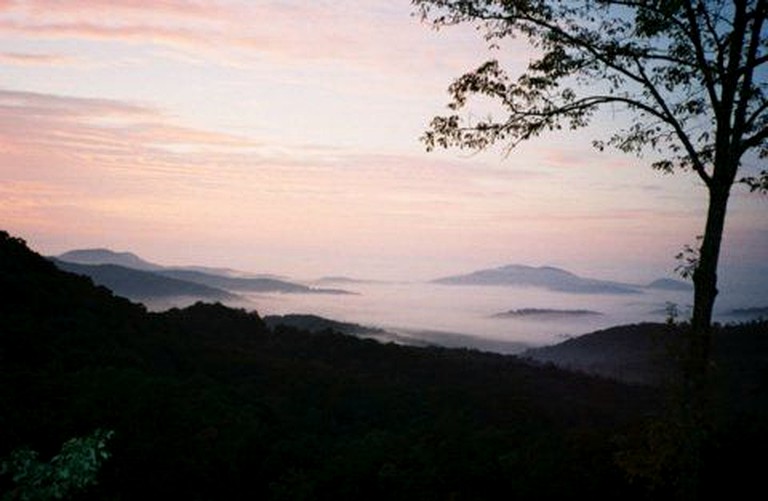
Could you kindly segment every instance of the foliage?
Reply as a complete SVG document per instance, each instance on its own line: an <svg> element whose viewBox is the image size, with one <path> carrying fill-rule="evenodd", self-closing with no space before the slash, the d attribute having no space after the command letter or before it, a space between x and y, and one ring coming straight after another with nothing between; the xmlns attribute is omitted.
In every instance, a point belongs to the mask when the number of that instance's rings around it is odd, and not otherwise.
<svg viewBox="0 0 768 501"><path fill-rule="evenodd" d="M749 186L751 192L768 193L768 170L762 170L759 175L744 177L739 181Z"/></svg>
<svg viewBox="0 0 768 501"><path fill-rule="evenodd" d="M625 152L638 153L649 149L665 154L653 166L668 173L677 168L694 170L708 184L712 184L719 141L726 134L733 149L729 154L738 158L753 148L762 157L768 155L768 99L763 65L768 61L768 43L763 24L768 13L766 1L637 1L609 0L566 2L542 0L414 0L423 17L438 27L466 22L480 25L491 44L519 34L527 39L539 54L515 80L493 59L455 80L449 89L452 97L449 108L456 111L464 108L474 94L492 98L503 109L503 116L469 123L456 114L435 118L424 139L427 146L481 148L500 141L512 147L543 132L565 128L575 129L588 125L598 109L607 105L626 109L629 126L594 144L600 148L610 144Z"/></svg>
<svg viewBox="0 0 768 501"><path fill-rule="evenodd" d="M684 249L674 256L678 263L675 270L680 276L686 279L692 278L699 262L699 248L687 244L682 248ZM696 240L701 242L702 236L698 236Z"/></svg>
<svg viewBox="0 0 768 501"><path fill-rule="evenodd" d="M96 430L90 435L67 440L63 445L60 452L48 462L39 461L37 452L27 448L16 449L0 463L0 475L10 475L16 486L3 496L3 500L40 501L63 499L96 483L97 476L102 463L110 457L105 444L113 435L113 431Z"/></svg>

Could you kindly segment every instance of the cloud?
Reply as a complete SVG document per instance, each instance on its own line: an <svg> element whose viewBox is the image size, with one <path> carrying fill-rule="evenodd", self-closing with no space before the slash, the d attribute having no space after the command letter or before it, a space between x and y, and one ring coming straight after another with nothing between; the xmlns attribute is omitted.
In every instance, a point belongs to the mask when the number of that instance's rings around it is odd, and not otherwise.
<svg viewBox="0 0 768 501"><path fill-rule="evenodd" d="M0 89L0 137L6 147L26 145L61 148L71 153L91 158L95 155L136 157L140 154L162 153L172 156L178 152L223 151L254 148L259 145L253 140L220 132L196 129L175 123L162 112L153 107L107 99L65 96L21 91Z"/></svg>
<svg viewBox="0 0 768 501"><path fill-rule="evenodd" d="M411 10L407 2L401 5L389 2L362 2L349 0L304 2L286 1L207 1L75 0L64 2L52 0L38 0L29 2L0 4L0 34L25 39L110 41L167 47L199 57L206 54L209 61L244 65L252 64L254 58L266 58L286 64L324 63L342 61L363 67L405 71L423 70L424 60L455 73L477 62L479 50L486 45L474 30L462 27L451 31L455 36L439 36L410 16Z"/></svg>
<svg viewBox="0 0 768 501"><path fill-rule="evenodd" d="M11 52L0 52L0 64L23 66L44 66L48 67L58 65L68 65L74 63L77 59L71 56L62 54L43 54L33 53Z"/></svg>
<svg viewBox="0 0 768 501"><path fill-rule="evenodd" d="M173 202L171 207L153 209L154 214L166 213L168 220L180 220L175 211L197 215L199 221L211 221L232 208L280 221L290 216L298 229L306 220L335 222L361 228L373 221L390 220L390 232L409 225L425 228L433 225L446 226L446 212L462 213L464 219L480 215L486 206L489 171L473 161L474 170L460 160L440 160L417 155L378 154L309 145L265 145L251 138L185 126L154 107L121 101L7 90L0 90L0 150L4 152L3 179L14 181L21 192L31 194L30 183L44 181L83 193L77 200L78 207L95 198L97 213L115 212L140 214L153 206ZM510 172L502 178L509 180L537 179L529 172ZM504 192L516 189L515 182L493 187ZM498 204L503 205L505 198L500 196Z"/></svg>
<svg viewBox="0 0 768 501"><path fill-rule="evenodd" d="M169 20L208 21L225 16L231 7L220 1L200 0L69 0L31 0L22 2L10 0L0 2L0 13L4 12L6 16L21 20L20 24L32 26L54 20L69 22L97 19L101 24L143 24L153 19L165 22ZM228 4L234 5L233 1Z"/></svg>
<svg viewBox="0 0 768 501"><path fill-rule="evenodd" d="M49 117L58 116L113 116L142 116L157 115L156 111L148 107L127 103L122 101L98 98L75 97L7 89L0 89L0 109L7 113L18 111L23 111L35 116L44 115Z"/></svg>
<svg viewBox="0 0 768 501"><path fill-rule="evenodd" d="M144 44L148 43L187 47L201 45L205 42L210 42L210 38L203 31L179 27L169 27L145 25L112 25L81 21L59 22L42 22L26 23L8 20L0 20L0 31L8 34L53 39L113 40Z"/></svg>

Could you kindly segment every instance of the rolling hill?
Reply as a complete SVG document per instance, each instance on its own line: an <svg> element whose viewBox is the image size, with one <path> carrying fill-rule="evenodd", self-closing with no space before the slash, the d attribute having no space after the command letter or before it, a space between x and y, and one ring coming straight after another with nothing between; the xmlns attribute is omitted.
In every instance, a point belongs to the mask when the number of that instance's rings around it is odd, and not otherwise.
<svg viewBox="0 0 768 501"><path fill-rule="evenodd" d="M232 291L251 292L268 292L310 294L354 294L343 289L321 288L315 288L287 281L270 278L254 278L225 276L188 269L163 269L155 272L159 275Z"/></svg>
<svg viewBox="0 0 768 501"><path fill-rule="evenodd" d="M65 271L90 277L97 284L108 288L118 295L137 301L149 299L173 297L191 297L215 301L235 300L238 296L224 290L194 282L163 276L155 272L144 271L114 264L80 264L68 262L58 259L52 259L57 267Z"/></svg>
<svg viewBox="0 0 768 501"><path fill-rule="evenodd" d="M641 294L645 290L686 291L692 291L692 285L677 279L661 278L644 285L619 282L582 277L563 269L549 266L537 267L515 264L500 267L475 271L470 273L450 276L436 279L431 283L453 285L528 287L541 287L552 291L576 294Z"/></svg>
<svg viewBox="0 0 768 501"><path fill-rule="evenodd" d="M637 294L642 293L637 287L622 283L581 277L565 270L553 267L533 267L524 265L514 264L496 268L481 270L466 274L445 277L434 280L433 283L452 285L512 286L517 287L540 287L554 291L578 294Z"/></svg>
<svg viewBox="0 0 768 501"><path fill-rule="evenodd" d="M131 299L140 301L149 298L188 297L206 300L233 300L238 298L237 292L307 294L352 294L352 292L340 289L312 287L272 277L246 276L229 269L213 268L197 266L183 267L166 267L148 261L130 252L115 252L108 249L84 249L70 251L53 258L64 269L89 276L97 283L110 288L119 294Z"/></svg>
<svg viewBox="0 0 768 501"><path fill-rule="evenodd" d="M658 323L618 326L579 336L551 346L529 349L521 353L521 357L541 363L549 363L565 369L606 377L630 383L659 384L679 376L679 359L684 349L686 324L674 326ZM719 325L714 330L713 352L714 364L723 387L722 391L732 397L759 387L768 397L768 381L765 377L768 372L768 321L761 320L737 324Z"/></svg>
<svg viewBox="0 0 768 501"><path fill-rule="evenodd" d="M117 252L103 248L85 249L72 250L56 256L57 260L73 263L88 265L115 265L136 270L151 271L162 269L163 267L154 263L149 262L130 252Z"/></svg>

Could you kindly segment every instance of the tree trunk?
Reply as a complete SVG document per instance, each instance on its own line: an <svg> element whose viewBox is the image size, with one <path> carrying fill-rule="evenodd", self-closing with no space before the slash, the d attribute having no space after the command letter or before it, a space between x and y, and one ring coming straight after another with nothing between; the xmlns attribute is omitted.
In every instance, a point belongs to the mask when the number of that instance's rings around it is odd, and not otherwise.
<svg viewBox="0 0 768 501"><path fill-rule="evenodd" d="M686 374L692 381L695 386L704 382L710 362L712 338L712 319L714 303L718 293L717 286L717 270L727 207L729 197L730 185L720 185L716 183L709 190L709 204L705 231L700 249L698 262L693 275L694 289L694 304L691 325L691 334Z"/></svg>
<svg viewBox="0 0 768 501"><path fill-rule="evenodd" d="M678 498L685 500L701 499L702 456L711 424L708 418L710 411L710 372L712 344L712 315L717 292L717 270L730 188L730 184L713 183L709 188L709 203L705 231L699 251L698 261L693 275L694 289L694 307L690 330L687 334L688 346L683 358L683 382L677 425L681 426L682 435L678 444L681 462L678 466Z"/></svg>

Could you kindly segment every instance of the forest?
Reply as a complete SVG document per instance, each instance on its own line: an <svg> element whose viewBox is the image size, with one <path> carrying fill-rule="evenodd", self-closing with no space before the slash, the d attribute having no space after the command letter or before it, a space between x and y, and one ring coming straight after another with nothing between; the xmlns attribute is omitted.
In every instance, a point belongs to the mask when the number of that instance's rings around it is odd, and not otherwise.
<svg viewBox="0 0 768 501"><path fill-rule="evenodd" d="M22 447L38 451L41 459L52 458L66 441L101 429L111 432L105 446L109 454L92 485L71 494L74 499L126 500L137 499L421 499L499 499L499 493L514 499L672 499L678 485L675 454L648 446L649 431L665 429L674 436L674 419L668 416L673 393L658 385L629 384L503 355L469 350L384 344L328 330L316 333L281 325L268 327L257 313L199 302L191 307L152 313L81 276L60 271L52 262L29 249L23 240L0 232L0 398L0 462ZM751 352L748 365L733 363L721 391L712 401L714 422L703 456L705 493L727 492L732 497L759 484L762 466L751 458L768 446L768 377L767 322L761 321L739 326L743 342L729 357ZM23 499L24 487L7 474L0 476L1 499Z"/></svg>

